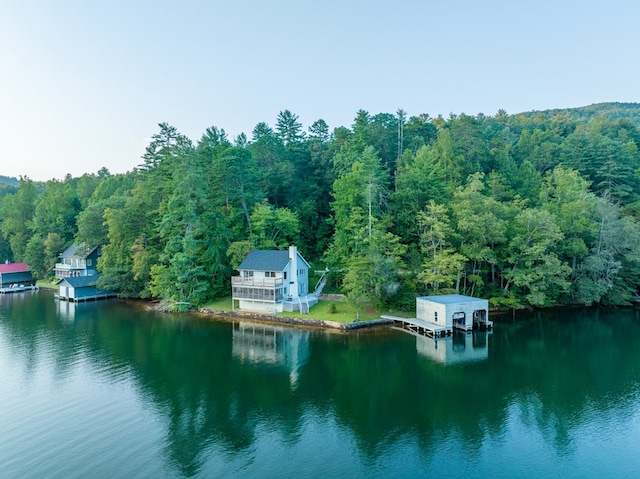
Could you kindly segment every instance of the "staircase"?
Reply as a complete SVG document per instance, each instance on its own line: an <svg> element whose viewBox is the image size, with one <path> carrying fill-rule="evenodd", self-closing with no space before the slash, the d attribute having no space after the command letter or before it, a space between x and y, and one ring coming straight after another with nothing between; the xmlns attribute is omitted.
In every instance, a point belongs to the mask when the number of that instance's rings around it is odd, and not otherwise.
<svg viewBox="0 0 640 479"><path fill-rule="evenodd" d="M327 275L329 271L330 270L326 269L325 270L320 278L317 283L313 294L317 297L319 297L322 293L322 291L327 282Z"/></svg>
<svg viewBox="0 0 640 479"><path fill-rule="evenodd" d="M309 314L310 306L308 302L308 301L306 296L302 298L298 296L299 308L301 314ZM304 299L304 302L301 300Z"/></svg>

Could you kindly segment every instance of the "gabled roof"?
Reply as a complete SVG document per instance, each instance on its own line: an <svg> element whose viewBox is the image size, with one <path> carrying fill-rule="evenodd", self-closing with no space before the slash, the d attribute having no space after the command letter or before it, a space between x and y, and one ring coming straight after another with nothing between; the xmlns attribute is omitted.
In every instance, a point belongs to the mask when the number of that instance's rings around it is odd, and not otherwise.
<svg viewBox="0 0 640 479"><path fill-rule="evenodd" d="M90 276L82 276L70 277L61 279L58 283L59 284L63 282L67 282L71 286L75 288L87 287L91 286L95 286L96 281L99 279L100 275L94 275Z"/></svg>
<svg viewBox="0 0 640 479"><path fill-rule="evenodd" d="M25 263L10 263L6 264L0 264L0 274L5 273L25 272L30 270L29 266Z"/></svg>
<svg viewBox="0 0 640 479"><path fill-rule="evenodd" d="M286 250L253 250L238 267L238 270L271 271L284 271L290 261L289 256L289 252Z"/></svg>
<svg viewBox="0 0 640 479"><path fill-rule="evenodd" d="M58 256L61 258L81 258L83 259L88 257L92 252L98 248L98 246L90 247L88 248L84 242L79 244L73 244L62 253ZM83 252L82 256L79 252Z"/></svg>

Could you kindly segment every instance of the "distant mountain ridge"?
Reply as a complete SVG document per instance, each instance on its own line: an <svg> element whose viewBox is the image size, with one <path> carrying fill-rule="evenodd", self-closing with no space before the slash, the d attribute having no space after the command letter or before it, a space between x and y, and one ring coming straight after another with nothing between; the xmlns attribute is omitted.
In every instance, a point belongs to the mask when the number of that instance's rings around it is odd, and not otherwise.
<svg viewBox="0 0 640 479"><path fill-rule="evenodd" d="M19 181L17 178L0 175L0 185L17 186L19 185Z"/></svg>
<svg viewBox="0 0 640 479"><path fill-rule="evenodd" d="M587 122L591 118L597 116L603 116L615 121L621 119L630 119L636 126L640 127L640 103L604 102L606 103L597 103L582 107L559 109L550 109L548 110L523 112L516 115L531 116L542 115L549 118L559 115L574 118L579 121Z"/></svg>

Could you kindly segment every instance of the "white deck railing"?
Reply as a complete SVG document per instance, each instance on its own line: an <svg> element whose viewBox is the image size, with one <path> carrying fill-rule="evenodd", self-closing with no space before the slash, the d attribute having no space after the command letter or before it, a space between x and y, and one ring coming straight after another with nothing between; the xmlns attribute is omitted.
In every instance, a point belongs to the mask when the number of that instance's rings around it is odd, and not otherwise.
<svg viewBox="0 0 640 479"><path fill-rule="evenodd" d="M250 277L232 276L232 285L235 286L262 287L274 288L283 285L283 278L260 278Z"/></svg>

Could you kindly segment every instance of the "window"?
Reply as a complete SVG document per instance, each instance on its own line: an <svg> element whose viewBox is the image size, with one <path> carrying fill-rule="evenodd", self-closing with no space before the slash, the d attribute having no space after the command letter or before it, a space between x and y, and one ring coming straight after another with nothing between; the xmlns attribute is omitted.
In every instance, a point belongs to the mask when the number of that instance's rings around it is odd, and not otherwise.
<svg viewBox="0 0 640 479"><path fill-rule="evenodd" d="M434 318L435 322L438 322L438 312L436 312L438 311L434 312Z"/></svg>
<svg viewBox="0 0 640 479"><path fill-rule="evenodd" d="M92 259L87 259L86 261L86 265L88 266L92 266Z"/></svg>
<svg viewBox="0 0 640 479"><path fill-rule="evenodd" d="M287 277L287 273L285 270L284 274L284 278L286 281Z"/></svg>

